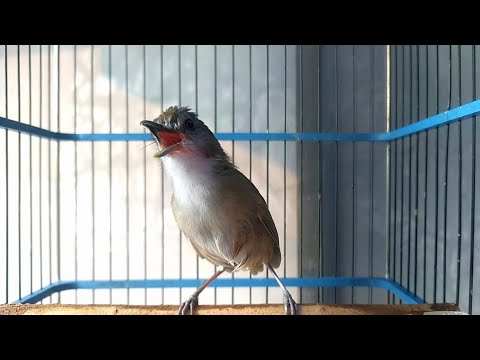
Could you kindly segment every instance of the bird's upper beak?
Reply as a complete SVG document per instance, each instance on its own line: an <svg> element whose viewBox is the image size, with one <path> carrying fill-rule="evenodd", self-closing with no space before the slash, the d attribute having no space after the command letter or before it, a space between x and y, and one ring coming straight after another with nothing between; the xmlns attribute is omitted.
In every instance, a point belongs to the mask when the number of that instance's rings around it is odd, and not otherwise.
<svg viewBox="0 0 480 360"><path fill-rule="evenodd" d="M156 122L151 121L147 120L140 121L140 125L145 126L153 135L155 137L162 148L162 150L156 152L154 155L155 158L159 158L164 156L173 151L181 148L184 137L182 133L178 131L169 128Z"/></svg>

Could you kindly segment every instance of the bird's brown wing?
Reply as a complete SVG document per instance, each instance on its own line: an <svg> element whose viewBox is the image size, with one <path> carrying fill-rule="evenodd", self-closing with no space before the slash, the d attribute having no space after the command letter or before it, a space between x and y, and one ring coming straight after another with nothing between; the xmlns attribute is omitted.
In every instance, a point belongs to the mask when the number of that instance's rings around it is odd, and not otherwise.
<svg viewBox="0 0 480 360"><path fill-rule="evenodd" d="M272 267L276 268L280 265L281 259L281 255L279 243L279 238L277 230L273 219L266 203L266 202L258 190L255 186L246 176L239 172L250 194L253 194L256 199L257 215L259 219L264 226L272 241L273 248L273 252L272 257L270 264Z"/></svg>
<svg viewBox="0 0 480 360"><path fill-rule="evenodd" d="M269 211L268 210L262 213L258 213L259 218L264 225L267 231L272 239L272 242L274 247L272 257L270 264L273 268L277 268L281 262L281 254L279 244L279 240L278 233L275 226L274 222Z"/></svg>

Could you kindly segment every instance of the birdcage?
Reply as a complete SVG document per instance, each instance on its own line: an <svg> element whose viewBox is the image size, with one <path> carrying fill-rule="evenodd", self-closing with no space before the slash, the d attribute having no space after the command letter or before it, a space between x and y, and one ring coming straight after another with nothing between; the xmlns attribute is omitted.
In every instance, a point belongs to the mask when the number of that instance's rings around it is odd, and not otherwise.
<svg viewBox="0 0 480 360"><path fill-rule="evenodd" d="M478 158L476 115L480 110L477 94L477 46L455 45L350 46L250 45L5 45L0 48L0 158L0 299L5 309L16 304L113 305L179 305L192 291L215 272L215 266L198 257L173 218L170 202L172 187L158 159L152 158L156 146L139 121L153 118L170 105L189 106L210 127L240 170L254 183L268 204L279 234L282 260L278 273L301 308L309 304L344 305L369 305L424 304L423 312L448 309L470 314L480 314L479 221ZM282 304L282 295L272 275L265 270L255 276L247 272L221 275L200 295L199 306Z"/></svg>

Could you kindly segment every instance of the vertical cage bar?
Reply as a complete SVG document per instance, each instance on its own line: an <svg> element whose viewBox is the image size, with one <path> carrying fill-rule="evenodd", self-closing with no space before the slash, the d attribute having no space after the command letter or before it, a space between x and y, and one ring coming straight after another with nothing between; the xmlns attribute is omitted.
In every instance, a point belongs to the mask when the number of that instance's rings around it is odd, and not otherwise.
<svg viewBox="0 0 480 360"><path fill-rule="evenodd" d="M144 261L144 278L146 281L147 277L148 261L147 255L148 251L147 246L147 204L146 199L147 179L146 170L147 166L146 161L146 145L143 148L143 205L144 211L143 228L144 236L143 241L143 245L144 253L143 251ZM143 45L143 52L142 50L143 61L143 119L146 119L146 104L147 100L146 85L146 45ZM144 300L145 306L147 303L147 289L144 289ZM143 131L145 132L145 128Z"/></svg>
<svg viewBox="0 0 480 360"><path fill-rule="evenodd" d="M373 183L374 183L374 143L369 143L369 153L370 181L369 188L371 199L371 204L369 217L368 246L368 276L373 278L373 267L374 261L373 243L374 233L373 229L374 225L374 213L375 195ZM375 127L374 122L374 83L374 65L375 61L374 52L374 45L369 45L370 53L370 60L369 62L371 81L369 105L371 114L370 118L369 131L373 132ZM369 286L368 293L368 304L372 304L373 289Z"/></svg>
<svg viewBox="0 0 480 360"><path fill-rule="evenodd" d="M434 272L433 295L433 301L436 301L437 295L438 271L438 263L439 233L438 229L439 225L439 205L438 201L439 195L439 158L440 140L440 136L439 129L436 129L436 140L435 163L436 163L435 170L435 197L436 201L435 212L435 231L434 266ZM436 84L437 88L437 113L440 106L439 97L439 88L440 84L439 77L439 50L437 46L436 61L437 61L436 70L436 76L437 80ZM444 243L444 247L446 248L446 243ZM446 201L446 196L443 200ZM444 217L445 225L446 221Z"/></svg>
<svg viewBox="0 0 480 360"><path fill-rule="evenodd" d="M6 167L5 172L6 196L5 213L6 219L5 224L6 244L5 255L6 253L5 272L5 298L6 303L9 303L9 237L9 223L8 219L9 199L9 179L8 175L9 163L9 132L7 128L5 131L5 155L6 153L5 163ZM5 117L8 118L8 87L8 46L4 44L5 62L5 69L4 67L5 75Z"/></svg>
<svg viewBox="0 0 480 360"><path fill-rule="evenodd" d="M411 224L410 220L411 196L411 175L410 171L411 167L411 134L403 139L404 143L404 153L403 151L404 160L402 168L404 188L404 191L402 199L403 205L402 209L404 218L402 227L403 245L401 250L404 255L404 260L401 265L401 272L403 277L403 281L402 285L408 289L410 288L410 255L411 245L410 228ZM404 126L412 123L411 114L411 85L411 45L404 45L403 58L404 65L403 78L403 124Z"/></svg>
<svg viewBox="0 0 480 360"><path fill-rule="evenodd" d="M392 277L391 265L392 263L391 255L392 249L391 242L392 244L392 228L393 230L392 221L392 189L392 180L393 176L392 165L392 159L393 155L392 150L392 144L391 142L387 144L387 175L388 177L386 194L387 200L387 228L386 235L387 233L386 246L386 271L387 277L391 279ZM387 304L391 304L391 295L388 291L387 298ZM389 81L390 83L387 87L391 87L391 78ZM387 112L391 112L390 108ZM390 54L386 55L390 57ZM391 120L391 114L390 116L390 122Z"/></svg>
<svg viewBox="0 0 480 360"><path fill-rule="evenodd" d="M249 45L249 131L251 134L252 130L252 111L253 113L252 103L253 99L252 94L252 45ZM253 178L252 177L252 142L253 141L249 140L249 179ZM249 303L252 303L252 289L250 286L249 291ZM249 274L249 278L251 281L252 277L252 275L250 272Z"/></svg>
<svg viewBox="0 0 480 360"><path fill-rule="evenodd" d="M235 130L235 45L232 45L232 131L234 134ZM235 165L235 141L231 140L232 156L232 160ZM232 287L231 296L231 303L235 305L235 298L234 296L235 292L233 288ZM233 279L235 278L235 274L233 273L232 272L231 277Z"/></svg>
<svg viewBox="0 0 480 360"><path fill-rule="evenodd" d="M56 276L57 274L56 281L61 280L60 251L61 246L60 237L61 215L60 206L61 202L60 193L60 181L61 183L60 174L60 142L57 142L56 147L57 152L56 155L56 213L57 217L56 230L57 263ZM60 123L60 119L61 109L60 102L61 98L60 91L61 88L60 83L61 79L60 75L61 55L61 50L60 45L56 45L57 47L57 128L56 130L61 133ZM61 291L58 294L58 302L61 303Z"/></svg>
<svg viewBox="0 0 480 360"><path fill-rule="evenodd" d="M217 106L218 108L217 99L217 70L218 72L217 63L217 45L214 45L214 132L218 131L217 130ZM214 287L214 305L217 305L217 289L218 288ZM218 269L216 265L213 265L214 271L215 273Z"/></svg>
<svg viewBox="0 0 480 360"><path fill-rule="evenodd" d="M21 149L22 138L20 132L18 132L18 192L17 196L18 204L17 214L18 218L17 222L18 228L18 254L19 258L18 263L18 279L19 283L18 290L18 298L21 298L22 280L22 250L21 246L22 232L22 221L21 211L22 189L21 162L22 158ZM17 45L17 85L18 107L18 121L21 122L22 121L21 106L21 83L20 79L21 75L20 54L20 45Z"/></svg>
<svg viewBox="0 0 480 360"><path fill-rule="evenodd" d="M395 140L394 159L394 177L395 181L394 192L394 200L393 205L394 209L393 214L393 264L392 271L394 280L397 282L399 281L397 270L397 246L398 238L397 240L398 228L398 216L397 212L398 206L398 201L399 183L397 174L398 172L398 168L399 158L398 154L399 148L399 144L400 140ZM399 85L399 71L401 70L398 59L399 46L395 46L394 56L395 62L395 89L396 101L397 105L395 108L395 122L394 127L395 129L399 128L399 111L398 100L400 96ZM395 304L397 299L392 296L392 303Z"/></svg>
<svg viewBox="0 0 480 360"><path fill-rule="evenodd" d="M407 233L406 240L407 244L406 263L406 288L411 290L410 279L411 244L411 202L412 180L411 167L412 169L412 156L411 152L412 148L412 135L410 135L405 139L408 152L408 162L407 166L404 166L404 173L408 170L408 191L406 191L407 199L408 197L406 215L408 217L406 229ZM409 95L403 95L406 101L404 111L409 114L404 114L405 125L413 123L411 107L412 101L412 49L410 44L406 49L408 49L408 54L404 53L404 59L407 63L408 73L404 71L405 79L404 84L409 80L409 86L405 85L404 90ZM404 228L401 232L405 232Z"/></svg>
<svg viewBox="0 0 480 360"><path fill-rule="evenodd" d="M319 165L318 168L318 186L317 190L318 194L318 207L319 211L318 218L319 227L318 228L319 250L318 258L320 262L318 269L318 276L323 276L323 257L324 251L323 238L322 233L323 235L323 196L322 189L323 185L322 174L323 165L322 148L322 143L319 143L318 146ZM321 119L320 99L321 95L321 67L320 65L321 45L317 45L318 60L317 61L317 85L318 89L317 108L317 128L319 132L322 132ZM318 291L317 298L319 302L324 303L324 291L319 288L316 290Z"/></svg>
<svg viewBox="0 0 480 360"><path fill-rule="evenodd" d="M195 64L195 111L198 112L198 45L194 45L194 54L195 60L194 58ZM199 270L200 272L199 265L199 257L198 254L195 258L196 264L196 279L199 279Z"/></svg>
<svg viewBox="0 0 480 360"><path fill-rule="evenodd" d="M398 270L399 264L399 251L400 239L399 232L401 228L399 219L400 213L399 208L401 204L399 200L401 187L401 173L399 170L399 166L401 159L401 140L397 139L395 143L394 177L395 181L394 192L394 236L393 268L394 278L397 283L400 282ZM401 45L396 45L394 54L395 58L395 93L396 95L395 120L394 128L397 129L401 127L402 92L401 91L401 72L403 69L399 60ZM398 303L398 298L392 295L392 303L394 304Z"/></svg>
<svg viewBox="0 0 480 360"><path fill-rule="evenodd" d="M96 256L95 245L95 155L94 142L91 142L90 146L91 156L91 204L92 209L91 220L92 221L91 232L92 264L91 273L92 279L96 279L95 254ZM90 102L91 124L91 130L93 134L95 131L95 126L94 103L94 60L95 50L94 45L91 45L90 52L90 95L91 93ZM95 299L96 291L92 289L92 300L95 305Z"/></svg>
<svg viewBox="0 0 480 360"><path fill-rule="evenodd" d="M400 166L399 168L401 172L400 201L400 225L399 234L400 238L399 253L399 283L403 286L403 274L402 270L403 264L404 233L403 235L404 223L404 176L403 172L404 166L405 143L405 139L403 136L400 141L401 143ZM400 123L400 127L405 125L405 81L404 77L405 73L405 63L404 58L405 50L405 46L401 46L401 69L402 73L401 78L401 104L400 108L401 110ZM399 301L400 305L402 302L400 299Z"/></svg>
<svg viewBox="0 0 480 360"><path fill-rule="evenodd" d="M164 280L165 266L165 255L164 251L165 247L165 213L164 209L165 205L164 196L165 193L164 188L164 171L162 166L161 176L161 180L162 184L161 189L161 197L162 201L161 208L161 217L162 221L161 234L162 258L161 277ZM164 58L163 45L160 45L160 78L161 96L160 103L162 112L164 109L164 74L163 70L164 64ZM164 292L164 288L161 288L161 294L162 304L164 304L165 295Z"/></svg>
<svg viewBox="0 0 480 360"><path fill-rule="evenodd" d="M388 238L390 231L388 228L389 218L389 209L390 205L388 196L390 167L391 163L389 155L391 143L375 143L371 145L373 149L372 172L373 179L372 186L372 245L372 252L371 256L373 277L384 277L388 276L387 258L389 253L389 243ZM374 95L372 95L373 126L370 131L376 132L381 131L381 132L390 131L391 125L390 109L391 101L389 82L391 81L390 76L390 62L389 60L390 46L386 46L372 45L373 55L372 70ZM387 303L388 291L372 288L372 304Z"/></svg>
<svg viewBox="0 0 480 360"><path fill-rule="evenodd" d="M112 142L108 142L108 170L109 192L109 255L109 279L112 280L113 269L112 262L113 261L112 256L113 243L112 228L112 213L113 209L112 202ZM112 133L112 45L108 45L108 77L109 81L108 102L108 117L109 125L108 129L109 133ZM112 304L112 288L109 291L109 303Z"/></svg>
<svg viewBox="0 0 480 360"><path fill-rule="evenodd" d="M410 179L409 188L409 228L408 226L409 239L408 276L408 289L415 292L416 276L415 270L416 262L417 241L416 237L417 221L417 216L418 210L416 205L417 183L418 174L416 168L418 161L417 152L418 154L418 134L412 134L410 137L410 146L409 153L410 157L409 166L409 181ZM418 46L414 45L410 45L410 91L410 104L409 108L410 118L410 122L413 123L420 121L417 116L418 104L418 89L417 74L418 64L416 64L418 50Z"/></svg>
<svg viewBox="0 0 480 360"><path fill-rule="evenodd" d="M267 133L269 132L270 126L270 82L269 84L270 76L269 51L269 45L266 45L266 84L267 82L266 90L267 104L266 111L267 109L266 117L266 121ZM269 207L269 153L270 143L267 139L266 144L266 199L267 207ZM268 303L268 297L269 289L270 288L266 287L265 296L265 303L269 304ZM269 273L268 268L265 273L267 278L269 277Z"/></svg>
<svg viewBox="0 0 480 360"><path fill-rule="evenodd" d="M447 301L446 300L447 280L447 220L448 198L447 196L448 192L448 182L449 166L448 164L449 162L450 124L447 124L446 143L445 175L444 186L444 200L445 198L444 207L444 220L445 218L444 227L444 237L443 260L443 302ZM447 108L449 111L451 106L452 88L452 71L451 67L452 57L452 49L450 44L449 49L449 89L448 104Z"/></svg>
<svg viewBox="0 0 480 360"><path fill-rule="evenodd" d="M425 253L425 265L426 273L425 277L426 281L425 288L426 288L425 297L426 301L434 301L436 292L435 287L435 269L437 258L435 253L437 245L435 237L435 221L439 218L436 214L436 210L439 206L438 197L436 193L436 186L435 172L431 170L431 165L438 161L439 156L436 147L438 140L438 134L435 129L427 130L428 142L426 150L429 161L427 161L425 170L426 176L425 190L426 196L425 239L424 239L426 248ZM439 105L439 94L438 80L439 59L437 46L427 46L428 57L426 66L427 78L428 94L427 101L427 116L431 116L435 114Z"/></svg>
<svg viewBox="0 0 480 360"><path fill-rule="evenodd" d="M475 218L476 208L475 204L476 196L476 153L477 139L476 134L477 128L476 123L478 118L475 116L472 123L472 160L471 164L472 170L472 175L471 179L472 185L471 207L470 234L470 255L469 278L468 310L468 314L473 314L473 304L474 300L473 295L474 291L475 261ZM472 56L473 70L473 74L477 74L476 57L476 46L473 44ZM477 77L473 76L473 98L477 99Z"/></svg>
<svg viewBox="0 0 480 360"><path fill-rule="evenodd" d="M284 219L283 223L284 239L284 251L286 251L287 224L286 215L286 202L287 198L286 193L287 186L286 185L286 166L287 160L286 156L287 152L287 143L288 142L284 141L284 162L283 166L284 174ZM287 45L284 45L284 59L285 63L284 68L284 81L285 85L284 92L284 132L287 133ZM285 277L287 273L286 254L284 254L285 259L284 262L284 271Z"/></svg>
<svg viewBox="0 0 480 360"><path fill-rule="evenodd" d="M29 236L30 242L29 246L30 252L29 256L30 260L30 293L33 292L33 256L32 252L33 246L33 211L32 206L33 202L33 198L32 163L32 154L33 156L32 147L32 137L30 134L29 139L29 176L30 174L29 183L30 198L29 209L30 227L29 232ZM32 125L32 73L31 50L31 45L28 45L28 58L29 80L29 106L28 104L29 112L29 124Z"/></svg>
<svg viewBox="0 0 480 360"><path fill-rule="evenodd" d="M304 132L304 116L303 112L304 108L303 74L303 45L299 45L300 86L300 96L301 100L300 105L300 122L301 120L300 128L300 132ZM303 170L303 142L300 142L300 186L300 200L299 215L299 219L302 219L303 211L303 186L302 182ZM302 253L303 245L303 227L300 222L300 254ZM303 276L303 256L300 255L299 263L301 271L301 276ZM303 293L304 292L300 291L300 303L304 302L303 301Z"/></svg>
<svg viewBox="0 0 480 360"><path fill-rule="evenodd" d="M427 269L427 229L428 225L427 220L427 202L428 167L428 162L429 158L428 154L429 144L429 137L430 131L425 132L425 162L424 197L424 230L423 234L424 244L424 252L425 259L423 263L423 283L424 285L423 292L425 300L427 296L427 275L426 277ZM425 53L426 59L425 65L426 71L426 101L427 105L425 110L427 115L429 114L429 106L428 106L430 90L428 74L429 58L428 46Z"/></svg>
<svg viewBox="0 0 480 360"><path fill-rule="evenodd" d="M352 228L352 265L351 276L354 277L355 275L356 261L356 255L358 252L357 245L357 241L358 241L356 232L357 230L356 223L357 219L356 212L356 206L358 202L356 198L358 194L356 188L356 178L357 168L356 170L357 154L356 150L357 148L356 143L352 143L352 156L353 160L352 169L353 176L352 177ZM355 64L356 61L355 54L356 45L352 45L352 58L353 80L353 100L353 123L352 121L353 133L356 133L357 109L356 99L357 79L357 72ZM351 295L351 303L355 305L355 298L356 292L354 288L352 288Z"/></svg>
<svg viewBox="0 0 480 360"><path fill-rule="evenodd" d="M392 226L391 221L391 198L392 176L392 143L391 141L386 144L385 155L386 156L385 163L386 168L385 195L386 208L385 221L386 225L385 254L386 258L384 266L384 271L386 278L390 279L392 278L391 269L391 259L390 255L391 251ZM392 45L386 45L386 50L385 57L386 61L385 66L386 76L385 89L386 95L385 104L386 114L385 131L392 131L392 95L393 91L392 84ZM385 302L390 305L391 299L390 292L386 292L385 297Z"/></svg>
<svg viewBox="0 0 480 360"><path fill-rule="evenodd" d="M424 179L427 175L425 171L426 168L424 162L425 161L424 146L428 132L418 133L417 146L418 153L417 156L418 161L417 168L417 207L418 211L417 215L418 223L416 238L418 239L416 276L417 282L416 294L422 298L425 298L425 271L424 267L425 261L425 239L424 235L425 221L425 204L424 199L426 191ZM427 87L427 72L426 67L427 61L426 57L427 53L427 46L419 44L417 56L418 70L417 74L418 82L418 116L421 120L426 117L427 109L426 91Z"/></svg>
<svg viewBox="0 0 480 360"><path fill-rule="evenodd" d="M393 254L394 248L394 237L395 233L394 226L394 198L394 172L395 164L394 159L395 153L394 148L396 141L388 143L388 159L389 185L387 189L388 193L388 246L387 261L388 277L395 280L393 263L394 258ZM394 101L389 101L390 105L389 112L389 123L387 126L389 130L393 130L395 126L394 123L396 120L396 105L397 101L396 90L396 58L394 54L396 50L396 46L391 46L388 54L389 64L388 72L389 80L389 97ZM387 303L391 305L393 296L390 292L388 292Z"/></svg>
<svg viewBox="0 0 480 360"><path fill-rule="evenodd" d="M39 198L39 254L40 259L39 263L40 267L39 269L40 277L40 286L43 286L43 237L42 206L42 199L43 201L42 192L42 155L43 141L39 140L39 145ZM39 45L39 110L39 127L43 127L43 120L42 122L43 114L43 69L42 58L43 60L42 51L42 45ZM42 299L41 304L45 303Z"/></svg>
<svg viewBox="0 0 480 360"><path fill-rule="evenodd" d="M130 222L129 201L130 197L129 188L130 179L129 172L130 165L129 158L129 142L126 142L126 203L125 201L126 207L126 256L127 276L127 280L130 280L130 259L129 255L130 243ZM129 133L129 85L128 62L128 45L125 45L125 71L126 93L126 132ZM127 289L127 304L130 304L130 289Z"/></svg>
<svg viewBox="0 0 480 360"><path fill-rule="evenodd" d="M181 45L178 45L178 62L177 66L178 74L178 96L179 106L182 106L182 97L181 95L182 85L181 58ZM183 278L182 269L183 257L182 236L182 232L183 231L179 230L179 278ZM182 303L182 292L180 289L179 294L179 303Z"/></svg>
<svg viewBox="0 0 480 360"><path fill-rule="evenodd" d="M457 267L462 256L457 252L462 238L461 229L457 223L461 215L461 199L458 195L462 184L458 182L461 177L462 168L458 168L459 164L459 157L462 156L462 148L459 142L459 135L463 126L462 122L458 122L450 125L450 135L449 154L451 157L449 160L450 167L447 182L449 198L448 199L447 216L448 222L447 226L448 232L447 236L448 240L446 252L447 256L447 277L446 281L447 287L446 301L451 302L456 302L456 289L458 278ZM459 55L459 50L462 45L452 45L450 51L451 55L450 78L451 85L450 94L450 108L454 108L460 105L460 101L461 89L458 88L459 82L459 73L461 69L461 63ZM461 142L465 143L469 142L466 136Z"/></svg>
<svg viewBox="0 0 480 360"><path fill-rule="evenodd" d="M48 129L52 129L51 119L52 111L51 83L51 45L48 45L48 104ZM48 200L48 209L49 219L53 219L52 218L51 185L51 139L48 142ZM53 261L52 244L52 224L51 220L48 223L48 231L49 239L48 237L49 259L49 284L53 283L52 282L52 265ZM49 300L51 304L53 301L53 296L51 296Z"/></svg>
<svg viewBox="0 0 480 360"><path fill-rule="evenodd" d="M283 261L284 275L286 278L287 272L286 257L286 246L287 228L286 211L287 205L286 198L287 200L286 189L286 175L287 173L286 168L287 160L286 162L287 144L284 140L284 146L283 169L283 185L284 183L283 192L283 215L284 213L283 223L284 245L283 247L284 251L283 256ZM284 45L284 92L284 133L287 133L287 45Z"/></svg>
<svg viewBox="0 0 480 360"><path fill-rule="evenodd" d="M418 272L419 250L418 240L419 236L419 195L420 197L419 188L419 165L420 161L419 156L420 138L419 134L415 134L416 144L416 157L415 170L416 176L415 197L414 195L415 203L415 235L414 254L415 258L414 263L414 285L413 287L414 293L418 295ZM417 93L413 96L417 96L417 113L416 117L417 121L421 119L420 110L420 65L419 61L420 55L420 50L419 45L416 45L416 58L417 76L416 80L417 84Z"/></svg>
<svg viewBox="0 0 480 360"><path fill-rule="evenodd" d="M459 217L460 236L459 241L460 242L458 263L456 303L462 311L468 312L469 302L469 290L470 248L472 240L471 236L471 197L474 197L471 180L473 168L470 158L474 156L472 151L473 131L473 124L476 120L472 117L471 119L466 119L460 123L459 145L462 158L460 169L462 173L459 185L459 206L461 209L461 217ZM474 46L462 45L459 48L459 93L460 105L468 103L475 100L474 93L475 76L474 69Z"/></svg>
<svg viewBox="0 0 480 360"><path fill-rule="evenodd" d="M457 243L457 264L456 271L457 269L456 294L456 304L460 306L460 278L461 274L462 252L462 240L463 236L462 231L462 204L463 206L462 197L462 177L463 169L462 165L463 159L462 134L462 129L463 125L462 122L459 122L458 127L458 142L459 146L458 153L458 227L457 234L458 232ZM458 51L458 87L460 104L461 106L463 100L462 95L463 95L462 90L461 82L462 76L462 62L461 47L464 45L460 45L457 47Z"/></svg>
<svg viewBox="0 0 480 360"><path fill-rule="evenodd" d="M74 245L75 267L74 271L75 277L75 281L78 281L78 166L77 145L77 141L74 144L74 192L75 204L74 213L75 224ZM74 124L74 133L78 132L77 131L77 99L78 101L77 92L77 86L78 88L77 79L77 45L74 45L73 55L74 67L73 73L74 89L74 114L73 118ZM78 303L78 290L75 290L75 303Z"/></svg>
<svg viewBox="0 0 480 360"><path fill-rule="evenodd" d="M334 244L335 258L334 266L335 266L334 272L335 276L338 276L338 272L339 252L338 247L339 229L338 225L339 213L338 195L339 167L339 143L335 141L335 161L336 165L335 184L335 209L336 213L335 230L335 240ZM339 130L339 93L338 89L339 87L338 80L339 82L338 65L338 45L335 45L335 90L336 94L335 99L335 130L337 134ZM337 290L335 287L334 292L334 302L337 303Z"/></svg>

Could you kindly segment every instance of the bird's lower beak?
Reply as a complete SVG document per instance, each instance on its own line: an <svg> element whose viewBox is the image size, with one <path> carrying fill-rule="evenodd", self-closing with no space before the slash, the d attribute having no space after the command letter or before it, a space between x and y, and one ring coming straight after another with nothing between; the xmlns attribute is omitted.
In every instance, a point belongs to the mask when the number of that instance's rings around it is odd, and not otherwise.
<svg viewBox="0 0 480 360"><path fill-rule="evenodd" d="M153 157L158 158L162 157L175 150L181 148L184 137L182 133L178 131L168 128L156 122L151 121L147 120L143 120L140 124L150 130L150 131L157 140L160 145L163 149L155 153Z"/></svg>

